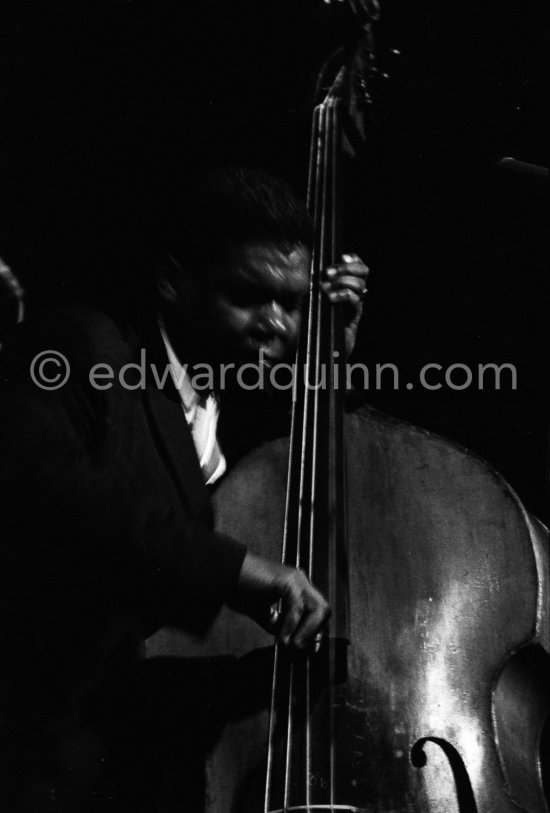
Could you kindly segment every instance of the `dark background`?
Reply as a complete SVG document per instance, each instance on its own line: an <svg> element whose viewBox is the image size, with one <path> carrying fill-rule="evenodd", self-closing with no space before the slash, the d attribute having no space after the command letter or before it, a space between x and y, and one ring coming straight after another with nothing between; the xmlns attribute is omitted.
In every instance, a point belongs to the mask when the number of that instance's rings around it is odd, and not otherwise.
<svg viewBox="0 0 550 813"><path fill-rule="evenodd" d="M476 3L439 0L381 0L382 18L375 28L379 64L391 77L375 84L378 124L369 128L367 142L346 174L346 249L359 252L373 269L369 297L356 355L359 361L399 364L402 388L367 392L369 401L379 408L455 439L487 458L508 478L530 508L547 520L549 426L550 422L547 257L547 189L494 169L503 155L548 167L549 119L547 103L550 50L549 4L540 0L480 0ZM164 0L22 3L5 0L1 10L0 101L0 255L11 265L26 289L29 314L46 305L124 298L162 242L162 225L190 166L215 158L257 162L289 180L304 193L312 95L317 73L330 52L358 30L347 3L327 5L320 0L275 0L188 3ZM490 362L516 364L519 389L485 390L407 390L402 384L417 379L424 362L476 364Z"/></svg>

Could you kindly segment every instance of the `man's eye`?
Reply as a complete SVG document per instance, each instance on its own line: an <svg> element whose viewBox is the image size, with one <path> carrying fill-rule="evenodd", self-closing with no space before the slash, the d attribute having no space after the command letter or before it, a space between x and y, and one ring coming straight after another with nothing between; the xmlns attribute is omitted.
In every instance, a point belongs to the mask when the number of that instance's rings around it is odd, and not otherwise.
<svg viewBox="0 0 550 813"><path fill-rule="evenodd" d="M227 291L227 296L231 303L237 307L246 308L267 305L271 302L276 301L279 306L289 313L291 313L301 310L302 298L294 295L286 297L279 296L275 297L271 294L267 294L265 290L242 286L238 288L234 287Z"/></svg>

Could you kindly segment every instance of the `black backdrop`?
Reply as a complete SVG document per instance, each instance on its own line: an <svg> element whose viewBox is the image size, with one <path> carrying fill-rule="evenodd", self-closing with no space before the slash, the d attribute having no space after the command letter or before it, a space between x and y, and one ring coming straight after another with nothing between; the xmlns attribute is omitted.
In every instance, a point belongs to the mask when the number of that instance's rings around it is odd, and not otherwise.
<svg viewBox="0 0 550 813"><path fill-rule="evenodd" d="M368 148L348 173L345 246L362 254L372 268L372 283L355 360L400 365L402 387L368 391L371 404L459 441L493 462L508 478L531 508L547 519L547 467L550 409L548 394L547 194L543 186L517 181L493 167L503 155L548 167L549 4L540 0L480 0L476 3L444 0L381 0L382 18L375 30L381 63L390 65L385 116L370 134ZM316 74L327 55L356 28L347 3L324 4L321 0L276 0L185 3L174 0L129 0L22 3L5 0L2 9L0 132L0 251L26 287L29 313L45 305L123 296L154 252L165 215L189 166L214 157L258 163L286 177L302 192L305 183L311 96ZM471 364L491 362L516 364L519 387L433 391L404 387L426 362ZM392 60L385 56L392 47L402 52Z"/></svg>

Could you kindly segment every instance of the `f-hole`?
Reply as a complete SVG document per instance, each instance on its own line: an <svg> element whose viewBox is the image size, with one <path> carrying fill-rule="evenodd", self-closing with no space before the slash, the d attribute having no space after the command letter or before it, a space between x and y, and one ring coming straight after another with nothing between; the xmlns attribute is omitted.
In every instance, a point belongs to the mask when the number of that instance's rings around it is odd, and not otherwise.
<svg viewBox="0 0 550 813"><path fill-rule="evenodd" d="M478 810L469 777L463 760L456 748L444 739L436 737L425 737L418 740L410 751L412 765L417 768L422 768L426 766L428 759L423 746L428 742L432 742L440 747L446 756L451 768L455 782L459 813L478 813Z"/></svg>

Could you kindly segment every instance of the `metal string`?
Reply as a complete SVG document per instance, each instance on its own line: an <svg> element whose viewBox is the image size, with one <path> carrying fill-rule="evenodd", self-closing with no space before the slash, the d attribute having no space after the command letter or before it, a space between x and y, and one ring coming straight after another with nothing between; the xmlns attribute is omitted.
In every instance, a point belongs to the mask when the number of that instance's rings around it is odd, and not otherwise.
<svg viewBox="0 0 550 813"><path fill-rule="evenodd" d="M335 639L333 635L329 642L329 732L330 754L330 805L334 806L335 766L335 723L334 718L335 696L334 679L336 655L335 650ZM335 102L331 107L332 119L330 123L332 162L332 196L331 219L331 251L336 252L337 227L336 218L336 181L337 120ZM335 607L336 597L336 548L337 538L333 533L329 546L329 599L331 606ZM331 430L329 439L330 451L329 510L335 508L335 469L334 432ZM330 364L332 373L334 361L335 339L335 322L337 315L334 308L331 308ZM336 394L334 389L331 385L330 392L330 406L331 418L335 420L335 408ZM329 516L329 521L332 529L333 516ZM332 256L332 261L336 261L336 256Z"/></svg>
<svg viewBox="0 0 550 813"><path fill-rule="evenodd" d="M307 385L311 383L311 366L314 366L315 376L313 383L313 431L311 455L310 504L308 551L308 577L313 580L313 566L315 529L315 510L318 468L317 464L319 417L319 387L321 368L321 324L322 304L320 286L320 272L325 260L324 251L325 247L326 209L327 151L326 137L327 129L327 106L325 102L320 109L319 161L320 177L316 187L315 235L319 235L319 244L312 271L312 307L315 311L316 319L316 326L313 357L313 365L309 366L306 375L306 398L310 397L311 391ZM306 663L306 683L305 687L306 717L306 756L305 789L306 807L310 806L311 798L309 778L311 773L311 661L308 653Z"/></svg>
<svg viewBox="0 0 550 813"><path fill-rule="evenodd" d="M304 391L301 426L298 427L299 418L298 397L299 378L296 374L294 379L292 415L284 526L282 558L283 563L290 564L288 549L291 502L293 481L296 477L296 461L300 460L298 482L299 486L297 504L297 546L294 564L298 567L300 563L300 549L299 545L302 522L303 496L304 491L308 412L307 389ZM281 668L280 645L276 644L275 649L268 740L268 752L264 806L264 813L268 813L272 782L277 688ZM317 142L320 130L319 122L320 118L319 107L314 109L314 118L312 130L308 187L308 204L311 199L313 189L319 189L320 153ZM289 674L287 720L284 789L284 807L288 806L290 783L291 749L292 743L292 703L294 672L291 664ZM309 290L309 302L305 352L301 351L302 343L298 350L296 356L297 369L301 369L300 363L304 355L304 370L310 363L314 318L312 303L314 302L314 280L311 272Z"/></svg>
<svg viewBox="0 0 550 813"><path fill-rule="evenodd" d="M294 377L294 392L283 541L282 561L289 564L289 529L291 518L291 496L294 492L293 483L298 473L298 495L296 504L296 551L294 564L299 567L302 562L303 509L306 486L306 462L309 450L311 463L309 534L307 554L307 572L310 579L313 575L314 539L315 534L314 511L317 489L317 465L319 420L319 398L321 366L321 331L322 299L319 283L321 271L329 258L327 254L327 202L330 201L330 235L334 247L337 227L334 200L336 185L336 172L335 161L337 124L335 112L336 101L332 91L323 103L315 108L312 132L311 155L308 183L308 206L312 212L315 228L315 238L310 275L308 319L306 335L305 354L299 347L295 361L304 360L303 397L299 422L297 390L298 376ZM272 786L277 685L281 678L280 646L276 644L275 649L269 726L264 813L268 813ZM289 667L283 810L289 807L294 723L293 716L293 701L295 671L292 663ZM306 736L305 809L310 811L311 803L309 778L311 770L311 687L310 658L308 654L306 662ZM330 729L330 809L334 806L334 724L333 715L334 685L333 675L335 659L334 642L331 640L329 653ZM331 544L330 559L329 599L332 605L335 598L335 580L336 556ZM334 311L331 307L331 358L335 346L334 325ZM313 405L310 386L312 367L315 371ZM310 428L312 432L311 449L308 449ZM334 501L334 488L331 482L331 494Z"/></svg>
<svg viewBox="0 0 550 813"><path fill-rule="evenodd" d="M309 421L313 421L313 429L317 427L318 409L318 388L313 389L314 395L312 399L310 386L312 369L318 374L320 361L320 308L319 269L323 259L325 192L325 160L326 105L322 105L316 110L315 181L314 186L308 190L308 204L313 213L315 241L312 254L312 263L310 277L309 312L304 379L303 453L300 488L300 512L298 528L298 547L299 557L303 531L302 514L303 495L305 491L305 464L306 448L309 438ZM309 533L307 564L308 578L312 577L315 488L317 437L314 432L309 458L311 467L310 482ZM306 741L305 794L307 809L310 805L310 788L309 781L311 761L311 730L310 707L311 702L310 681L310 659L307 655L305 689L306 728L305 735Z"/></svg>

